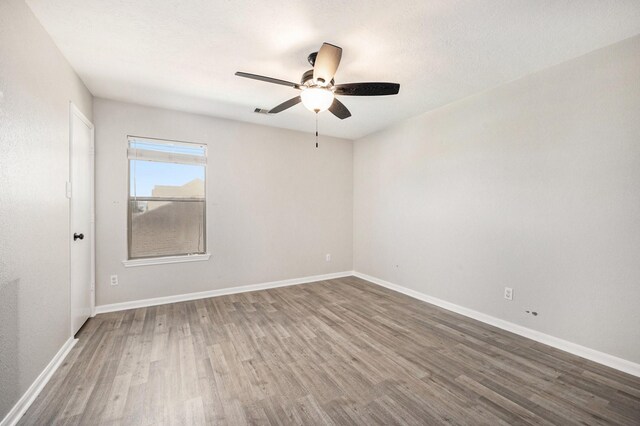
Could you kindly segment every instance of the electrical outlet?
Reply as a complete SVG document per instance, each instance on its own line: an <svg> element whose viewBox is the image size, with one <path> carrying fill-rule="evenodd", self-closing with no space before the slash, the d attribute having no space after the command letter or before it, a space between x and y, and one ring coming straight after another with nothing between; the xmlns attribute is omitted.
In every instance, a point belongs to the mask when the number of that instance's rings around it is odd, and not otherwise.
<svg viewBox="0 0 640 426"><path fill-rule="evenodd" d="M505 287L504 290L504 298L508 300L512 300L513 298L513 289L509 287Z"/></svg>
<svg viewBox="0 0 640 426"><path fill-rule="evenodd" d="M326 262L330 262L331 260L331 254L326 254L325 258L326 260Z"/></svg>
<svg viewBox="0 0 640 426"><path fill-rule="evenodd" d="M116 275L111 275L110 278L110 284L113 286L117 286L118 284L118 276Z"/></svg>

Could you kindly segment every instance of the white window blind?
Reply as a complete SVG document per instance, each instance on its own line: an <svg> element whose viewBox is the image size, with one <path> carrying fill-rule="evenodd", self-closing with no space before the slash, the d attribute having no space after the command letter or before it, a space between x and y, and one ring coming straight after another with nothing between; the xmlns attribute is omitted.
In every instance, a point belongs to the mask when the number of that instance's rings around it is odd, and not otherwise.
<svg viewBox="0 0 640 426"><path fill-rule="evenodd" d="M128 158L136 160L164 162L183 164L195 164L206 165L206 146L195 144L179 142L154 140L130 137L129 139Z"/></svg>

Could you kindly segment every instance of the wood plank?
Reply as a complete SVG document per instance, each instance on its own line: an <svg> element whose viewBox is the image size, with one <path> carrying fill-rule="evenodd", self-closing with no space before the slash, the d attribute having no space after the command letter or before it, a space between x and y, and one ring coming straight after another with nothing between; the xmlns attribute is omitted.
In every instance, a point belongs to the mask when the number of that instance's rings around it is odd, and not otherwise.
<svg viewBox="0 0 640 426"><path fill-rule="evenodd" d="M78 335L80 341L21 420L22 425L43 424L209 424L224 425L249 424L279 425L296 424L532 424L640 425L640 379L605 367L355 278L349 277L315 283L104 314L91 319Z"/></svg>

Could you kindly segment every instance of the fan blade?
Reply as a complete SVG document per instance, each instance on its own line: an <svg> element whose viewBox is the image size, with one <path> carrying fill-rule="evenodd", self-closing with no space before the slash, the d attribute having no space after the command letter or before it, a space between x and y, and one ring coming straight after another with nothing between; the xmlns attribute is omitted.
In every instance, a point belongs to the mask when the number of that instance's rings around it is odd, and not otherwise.
<svg viewBox="0 0 640 426"><path fill-rule="evenodd" d="M298 96L284 102L268 111L269 114L275 114L283 111L301 102L301 98L302 97Z"/></svg>
<svg viewBox="0 0 640 426"><path fill-rule="evenodd" d="M283 80L273 78L250 73L240 72L236 72L235 75L238 76L258 80L271 83L292 87L297 89L301 88L299 84Z"/></svg>
<svg viewBox="0 0 640 426"><path fill-rule="evenodd" d="M316 57L315 61L313 78L318 83L325 85L329 84L333 78L339 65L342 54L342 48L328 43L323 43Z"/></svg>
<svg viewBox="0 0 640 426"><path fill-rule="evenodd" d="M395 95L399 92L400 85L396 83L376 82L368 82L364 83L354 83L342 84L335 86L335 95L356 96L372 96Z"/></svg>
<svg viewBox="0 0 640 426"><path fill-rule="evenodd" d="M345 119L351 116L351 114L344 104L337 99L334 98L332 105L327 109L337 117L341 119Z"/></svg>

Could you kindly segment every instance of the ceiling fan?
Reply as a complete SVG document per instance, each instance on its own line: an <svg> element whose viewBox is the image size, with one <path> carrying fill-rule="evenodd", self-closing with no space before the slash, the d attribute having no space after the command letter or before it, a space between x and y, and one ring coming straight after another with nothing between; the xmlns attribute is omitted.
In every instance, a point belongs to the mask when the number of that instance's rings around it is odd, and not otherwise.
<svg viewBox="0 0 640 426"><path fill-rule="evenodd" d="M317 113L328 110L338 118L343 119L350 117L352 113L334 96L372 96L395 95L399 92L400 85L396 83L376 82L351 83L335 85L334 77L342 56L342 48L325 42L318 52L311 53L307 59L314 68L303 73L300 84L255 74L240 72L235 72L237 76L288 86L301 91L299 95L286 101L266 112L270 114L276 114L296 105L301 102L308 109Z"/></svg>

